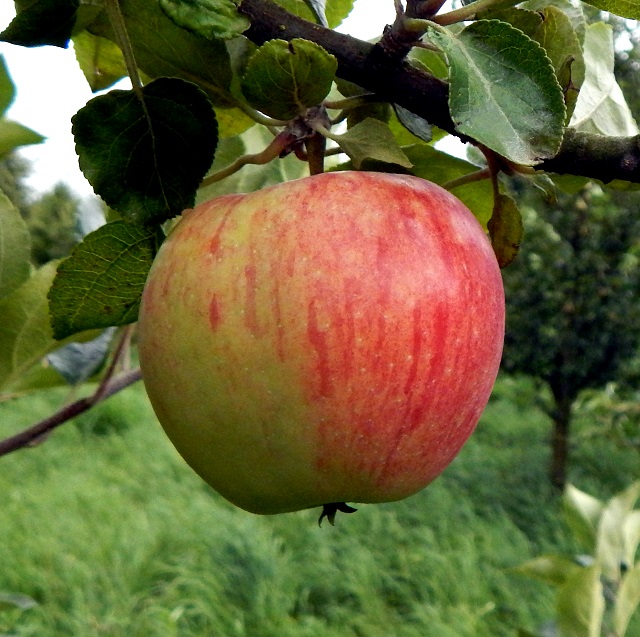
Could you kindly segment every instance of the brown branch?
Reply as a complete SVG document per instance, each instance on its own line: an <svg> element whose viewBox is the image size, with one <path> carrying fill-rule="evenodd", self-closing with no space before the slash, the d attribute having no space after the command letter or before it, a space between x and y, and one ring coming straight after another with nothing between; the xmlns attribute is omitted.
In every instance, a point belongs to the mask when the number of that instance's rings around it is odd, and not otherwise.
<svg viewBox="0 0 640 637"><path fill-rule="evenodd" d="M269 0L242 0L239 10L250 18L252 25L245 35L256 44L262 44L268 40L302 38L317 42L338 59L338 77L351 82L376 95L382 100L397 104L467 142L471 140L457 133L448 109L448 83L412 66L405 60L401 61L385 55L384 50L380 47L308 22L293 15ZM640 140L636 138L610 138L581 133L567 129L563 143L556 156L535 166L540 170L562 174L569 174L599 179L605 182L617 179L640 183Z"/></svg>
<svg viewBox="0 0 640 637"><path fill-rule="evenodd" d="M455 129L448 110L448 84L411 66L407 62L390 59L380 47L344 34L311 23L293 15L269 0L242 0L239 10L251 20L252 25L245 35L257 45L274 38L288 40L299 38L315 41L338 59L338 76L378 95L381 100L400 104L415 114L421 115L442 129L455 134Z"/></svg>
<svg viewBox="0 0 640 637"><path fill-rule="evenodd" d="M93 394L69 404L45 419L23 430L12 436L0 441L0 457L9 453L28 446L39 438L78 415L88 410L97 404L141 379L140 369L136 368L120 374L112 378L106 383L100 385L97 391Z"/></svg>

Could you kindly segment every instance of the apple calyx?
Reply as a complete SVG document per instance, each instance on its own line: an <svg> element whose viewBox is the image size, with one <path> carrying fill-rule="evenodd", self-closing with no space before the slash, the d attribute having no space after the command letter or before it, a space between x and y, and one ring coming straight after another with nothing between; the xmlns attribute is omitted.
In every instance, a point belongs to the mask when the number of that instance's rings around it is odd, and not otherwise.
<svg viewBox="0 0 640 637"><path fill-rule="evenodd" d="M318 521L320 527L325 516L332 526L335 526L335 517L337 512L348 513L353 513L357 511L357 509L348 505L344 502L336 502L332 503L323 504L323 509Z"/></svg>

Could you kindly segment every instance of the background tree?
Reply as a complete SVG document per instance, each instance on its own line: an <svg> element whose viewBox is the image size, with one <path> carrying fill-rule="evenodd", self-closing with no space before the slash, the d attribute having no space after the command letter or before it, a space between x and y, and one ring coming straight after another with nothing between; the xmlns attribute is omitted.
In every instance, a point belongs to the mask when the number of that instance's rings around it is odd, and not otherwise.
<svg viewBox="0 0 640 637"><path fill-rule="evenodd" d="M566 481L572 407L581 391L588 388L598 388L617 378L623 364L637 356L640 342L640 223L636 211L640 199L637 194L606 192L593 184L574 195L562 194L555 203L546 203L540 194L530 192L523 207L526 239L518 259L504 272L507 301L507 323L503 367L506 371L529 374L543 381L549 387L553 403L545 409L553 422L552 451L550 478L555 487L563 488Z"/></svg>
<svg viewBox="0 0 640 637"><path fill-rule="evenodd" d="M49 191L42 193L33 192L25 182L31 170L29 163L16 153L12 153L0 161L0 190L6 195L25 221L30 236L31 260L35 266L40 266L52 260L68 256L72 248L81 240L80 221L80 202L68 186L62 183L57 184Z"/></svg>

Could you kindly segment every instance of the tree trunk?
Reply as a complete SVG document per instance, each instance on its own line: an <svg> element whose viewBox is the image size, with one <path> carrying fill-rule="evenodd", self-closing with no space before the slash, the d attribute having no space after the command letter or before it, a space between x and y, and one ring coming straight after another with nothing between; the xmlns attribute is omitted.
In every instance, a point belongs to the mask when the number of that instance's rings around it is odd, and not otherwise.
<svg viewBox="0 0 640 637"><path fill-rule="evenodd" d="M552 442L552 453L550 467L550 479L553 486L562 491L566 485L569 448L570 424L572 413L573 398L566 395L562 395L554 391L555 409L552 414L553 425Z"/></svg>

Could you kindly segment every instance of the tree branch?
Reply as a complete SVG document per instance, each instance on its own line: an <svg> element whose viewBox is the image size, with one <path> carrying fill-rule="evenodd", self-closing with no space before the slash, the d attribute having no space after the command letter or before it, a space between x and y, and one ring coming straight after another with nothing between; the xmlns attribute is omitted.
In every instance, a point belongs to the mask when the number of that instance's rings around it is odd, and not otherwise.
<svg viewBox="0 0 640 637"><path fill-rule="evenodd" d="M269 0L242 0L239 10L251 20L252 25L245 35L256 44L262 44L268 40L302 38L316 42L338 59L338 77L356 84L386 101L397 104L466 142L472 140L457 133L448 109L448 83L412 66L405 60L399 61L385 54L383 48L308 22L291 14ZM538 170L595 178L605 182L616 179L640 183L640 138L611 138L582 133L567 129L561 148L556 156L537 165Z"/></svg>
<svg viewBox="0 0 640 637"><path fill-rule="evenodd" d="M120 374L114 377L108 382L100 385L97 391L93 394L69 404L47 418L23 430L12 436L0 441L0 457L11 452L28 446L37 439L78 415L88 410L97 404L141 379L140 369L136 368Z"/></svg>

